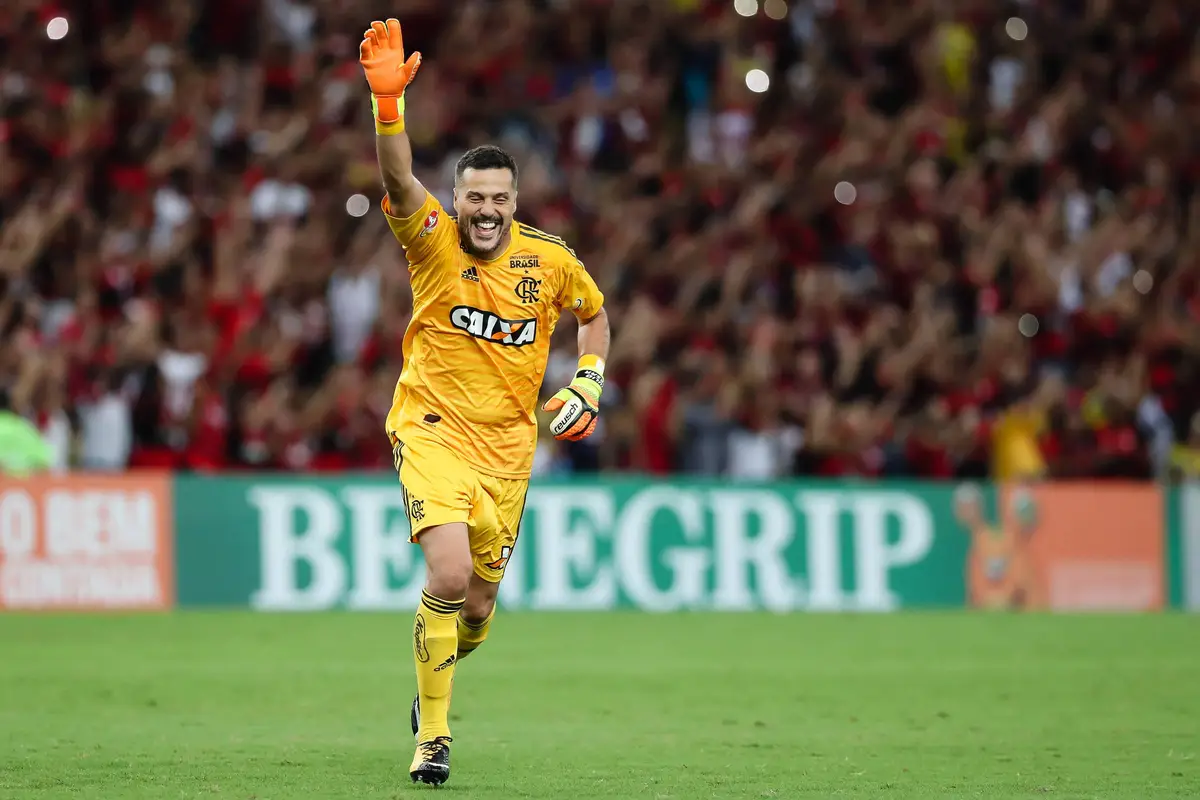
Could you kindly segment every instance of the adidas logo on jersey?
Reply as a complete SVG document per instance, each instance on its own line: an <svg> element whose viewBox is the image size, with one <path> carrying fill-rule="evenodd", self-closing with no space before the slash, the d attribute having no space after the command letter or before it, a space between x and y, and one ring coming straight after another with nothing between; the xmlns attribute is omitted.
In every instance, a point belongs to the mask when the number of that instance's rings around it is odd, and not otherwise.
<svg viewBox="0 0 1200 800"><path fill-rule="evenodd" d="M462 279L479 283L480 281L476 266L470 266L460 274Z"/></svg>

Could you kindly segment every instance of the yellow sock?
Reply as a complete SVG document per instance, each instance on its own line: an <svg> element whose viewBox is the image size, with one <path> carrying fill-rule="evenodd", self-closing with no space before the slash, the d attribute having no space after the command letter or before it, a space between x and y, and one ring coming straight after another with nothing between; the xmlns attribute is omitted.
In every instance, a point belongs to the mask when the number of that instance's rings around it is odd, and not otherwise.
<svg viewBox="0 0 1200 800"><path fill-rule="evenodd" d="M442 600L423 590L421 601L415 616L413 639L418 691L421 709L418 742L427 742L439 737L449 737L448 711L458 644L457 621L459 611L466 598L453 601Z"/></svg>
<svg viewBox="0 0 1200 800"><path fill-rule="evenodd" d="M487 637L489 628L495 613L494 607L492 611L483 621L476 623L469 622L460 614L458 618L458 637L457 660L460 661L480 646Z"/></svg>

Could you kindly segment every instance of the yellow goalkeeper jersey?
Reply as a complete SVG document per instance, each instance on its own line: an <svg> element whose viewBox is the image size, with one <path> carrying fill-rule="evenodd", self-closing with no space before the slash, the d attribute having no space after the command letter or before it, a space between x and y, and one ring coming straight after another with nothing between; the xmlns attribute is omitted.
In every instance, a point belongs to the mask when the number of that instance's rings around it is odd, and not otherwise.
<svg viewBox="0 0 1200 800"><path fill-rule="evenodd" d="M559 238L513 221L509 246L491 261L472 257L461 248L457 223L428 192L423 207L406 219L391 216L386 197L382 206L391 230L406 252L413 297L413 314L403 340L404 363L386 422L387 432L402 441L417 435L437 438L481 472L503 478L527 478L531 471L537 435L536 405L548 358L550 337L564 308L585 320L600 312L604 297L573 251Z"/></svg>

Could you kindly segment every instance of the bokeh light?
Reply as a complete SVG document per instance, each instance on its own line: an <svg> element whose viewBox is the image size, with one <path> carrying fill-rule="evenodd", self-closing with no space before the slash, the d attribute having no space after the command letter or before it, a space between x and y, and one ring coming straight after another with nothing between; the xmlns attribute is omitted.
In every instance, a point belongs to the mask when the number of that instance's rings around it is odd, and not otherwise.
<svg viewBox="0 0 1200 800"><path fill-rule="evenodd" d="M1022 41L1028 36L1028 27L1025 21L1016 17L1012 17L1007 20L1005 27L1006 32L1012 40Z"/></svg>
<svg viewBox="0 0 1200 800"><path fill-rule="evenodd" d="M349 215L353 217L362 217L366 215L370 208L370 200L364 195L360 193L349 197L346 202L346 210Z"/></svg>
<svg viewBox="0 0 1200 800"><path fill-rule="evenodd" d="M46 36L52 40L61 40L67 36L69 29L69 24L66 18L60 16L52 18L47 24L46 29Z"/></svg>
<svg viewBox="0 0 1200 800"><path fill-rule="evenodd" d="M758 0L734 0L734 10L740 15L746 17L754 16L758 10Z"/></svg>
<svg viewBox="0 0 1200 800"><path fill-rule="evenodd" d="M1153 275L1144 269L1136 272L1132 279L1132 283L1135 290L1142 294L1147 294L1152 290L1154 283Z"/></svg>
<svg viewBox="0 0 1200 800"><path fill-rule="evenodd" d="M746 85L752 91L758 93L764 93L769 89L770 83L770 78L765 71L756 68L747 72L746 77Z"/></svg>

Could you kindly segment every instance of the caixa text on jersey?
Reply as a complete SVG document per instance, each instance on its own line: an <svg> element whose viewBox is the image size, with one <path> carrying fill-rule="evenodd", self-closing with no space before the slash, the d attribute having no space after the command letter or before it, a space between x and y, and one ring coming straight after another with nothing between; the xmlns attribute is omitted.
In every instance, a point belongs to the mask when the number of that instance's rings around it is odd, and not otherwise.
<svg viewBox="0 0 1200 800"><path fill-rule="evenodd" d="M460 305L454 307L450 313L450 319L453 326L468 333L474 337L507 346L523 346L535 342L537 331L537 318L516 320L504 319L491 312L467 306Z"/></svg>

